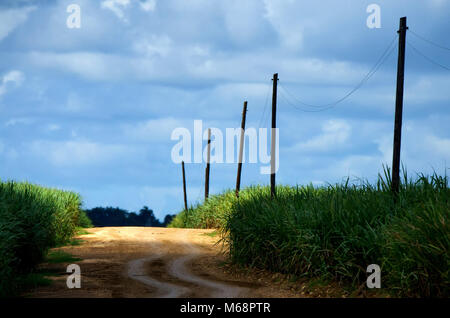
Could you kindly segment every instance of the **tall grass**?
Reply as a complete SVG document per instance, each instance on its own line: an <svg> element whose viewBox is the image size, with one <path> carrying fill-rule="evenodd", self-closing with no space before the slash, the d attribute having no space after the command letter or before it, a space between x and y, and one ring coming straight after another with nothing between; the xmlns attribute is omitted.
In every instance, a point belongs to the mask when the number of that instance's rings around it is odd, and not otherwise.
<svg viewBox="0 0 450 318"><path fill-rule="evenodd" d="M74 235L79 224L81 201L80 196L76 193L47 188L27 183L0 182L0 297L14 295L18 290L21 276L33 270L38 263L42 261L49 248L68 241Z"/></svg>
<svg viewBox="0 0 450 318"><path fill-rule="evenodd" d="M447 177L418 175L415 180L408 179L406 173L396 202L390 190L389 170L385 172L386 177L380 176L375 185L364 182L355 185L348 182L322 187L305 186L301 187L278 186L276 199L271 200L269 187L253 187L246 189L238 201L228 192L215 198L209 202L190 211L183 225L202 227L213 224L221 227L224 239L228 242L231 258L234 262L285 273L289 273L301 277L318 277L334 280L355 288L364 284L367 278L366 267L371 264L379 264L382 269L382 286L397 296L426 296L449 297L450 241L449 215L450 207L450 194ZM213 215L218 212L219 217L214 221ZM206 216L209 223L202 223Z"/></svg>
<svg viewBox="0 0 450 318"><path fill-rule="evenodd" d="M167 227L180 228L201 228L206 229L217 228L221 228L225 227L230 212L232 211L233 207L238 201L235 194L235 191L228 190L218 195L211 195L208 200L203 203L199 203L185 211L179 212ZM257 186L251 188L243 189L240 193L240 200L246 200L250 198L255 191L265 191L264 187Z"/></svg>

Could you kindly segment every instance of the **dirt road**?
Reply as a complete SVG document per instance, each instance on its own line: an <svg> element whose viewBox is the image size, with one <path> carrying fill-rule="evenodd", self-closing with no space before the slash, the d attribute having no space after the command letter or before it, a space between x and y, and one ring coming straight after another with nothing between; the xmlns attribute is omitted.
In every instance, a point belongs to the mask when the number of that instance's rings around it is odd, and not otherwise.
<svg viewBox="0 0 450 318"><path fill-rule="evenodd" d="M172 297L224 297L228 298L239 297L304 297L305 295L282 284L274 284L274 277L266 273L252 275L230 271L220 245L216 244L218 237L210 230L173 229L163 228L133 228L102 228L88 229L91 234L78 237L84 241L81 245L59 248L82 260L67 263L43 264L41 270L56 273L50 278L54 281L51 285L35 289L27 296L34 297L89 297ZM81 289L68 289L66 285L66 266L71 263L79 264L81 271Z"/></svg>

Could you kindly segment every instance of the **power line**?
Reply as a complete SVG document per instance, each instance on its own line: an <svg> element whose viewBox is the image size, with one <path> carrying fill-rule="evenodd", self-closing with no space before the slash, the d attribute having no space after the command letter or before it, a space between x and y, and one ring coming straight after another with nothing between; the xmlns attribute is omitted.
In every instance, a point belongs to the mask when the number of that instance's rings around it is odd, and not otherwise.
<svg viewBox="0 0 450 318"><path fill-rule="evenodd" d="M295 101L304 106L315 108L321 108L320 111L327 110L337 105L342 102L356 92L360 88L378 71L380 67L387 59L391 55L395 48L394 43L397 38L396 34L393 39L389 44L375 64L370 70L354 88L341 98L331 103L320 105L316 105L305 102L295 96L284 87L280 85L281 88L295 100ZM316 111L308 111L311 112L318 112Z"/></svg>
<svg viewBox="0 0 450 318"><path fill-rule="evenodd" d="M326 108L313 110L310 109L310 110L299 107L290 101L289 100L285 94L284 95L283 90L285 93L285 91L282 86L283 91L281 89L279 92L280 97L288 104L294 108L295 108L303 112L314 113L318 112L322 112L332 108L334 106L330 106Z"/></svg>
<svg viewBox="0 0 450 318"><path fill-rule="evenodd" d="M262 115L259 121L258 128L261 128L261 124L263 123L267 108L268 104L269 97L270 93L271 86L269 85L268 84L268 89L266 97L265 104Z"/></svg>
<svg viewBox="0 0 450 318"><path fill-rule="evenodd" d="M390 55L391 55L395 48L393 44L397 37L396 35L378 60L372 68L356 86L348 93L344 96L338 100L332 103L321 105L314 105L304 102L295 96L287 90L284 86L280 85L281 89L292 97L295 101L304 106L315 108L320 108L316 110L305 109L297 106L290 102L286 95L284 96L285 100L291 105L300 110L306 112L318 112L325 111L334 107L348 98L366 83L379 69L386 61Z"/></svg>
<svg viewBox="0 0 450 318"><path fill-rule="evenodd" d="M268 128L269 126L269 122L271 115L271 111L268 103L267 104L267 110L268 110L265 115L262 122L263 128ZM268 97L270 96L272 92L272 83L270 83L271 85L268 85L269 90L268 93L269 94ZM268 101L269 102L270 101L270 97Z"/></svg>
<svg viewBox="0 0 450 318"><path fill-rule="evenodd" d="M422 40L428 43L441 49L447 50L450 51L450 48L444 46L430 40L418 34L411 30L409 30L413 35Z"/></svg>
<svg viewBox="0 0 450 318"><path fill-rule="evenodd" d="M450 71L450 68L438 62L437 62L420 51L416 48L409 42L407 41L408 46L412 48L415 52L427 60L431 63L449 71Z"/></svg>

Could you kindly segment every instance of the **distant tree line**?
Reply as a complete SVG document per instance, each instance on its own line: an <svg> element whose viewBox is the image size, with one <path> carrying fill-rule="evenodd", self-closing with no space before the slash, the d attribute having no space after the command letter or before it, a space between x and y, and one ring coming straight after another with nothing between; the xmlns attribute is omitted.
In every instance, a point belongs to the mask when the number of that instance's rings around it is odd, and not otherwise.
<svg viewBox="0 0 450 318"><path fill-rule="evenodd" d="M128 211L123 209L110 207L97 207L92 209L84 210L90 219L95 227L110 227L131 226L154 227L166 227L171 221L175 215L166 215L162 223L155 217L153 211L146 206L145 206L137 213Z"/></svg>

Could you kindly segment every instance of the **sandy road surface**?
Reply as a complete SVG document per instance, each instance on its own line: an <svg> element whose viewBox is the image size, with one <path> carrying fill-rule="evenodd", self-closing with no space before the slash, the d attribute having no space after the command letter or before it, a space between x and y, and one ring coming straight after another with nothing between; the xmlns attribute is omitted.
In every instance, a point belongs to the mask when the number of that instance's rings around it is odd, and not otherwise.
<svg viewBox="0 0 450 318"><path fill-rule="evenodd" d="M262 278L251 277L252 275L238 275L224 270L223 264L226 259L221 252L220 245L215 244L219 238L210 236L211 230L174 229L160 228L102 228L88 229L91 234L79 236L84 242L78 246L65 247L60 249L82 259L74 262L81 267L81 289L67 289L66 284L67 274L65 270L69 263L51 264L42 264L42 271L57 273L50 278L55 281L50 286L40 287L30 292L27 296L34 297L159 297L227 297L300 297L300 294L289 289L274 285Z"/></svg>

